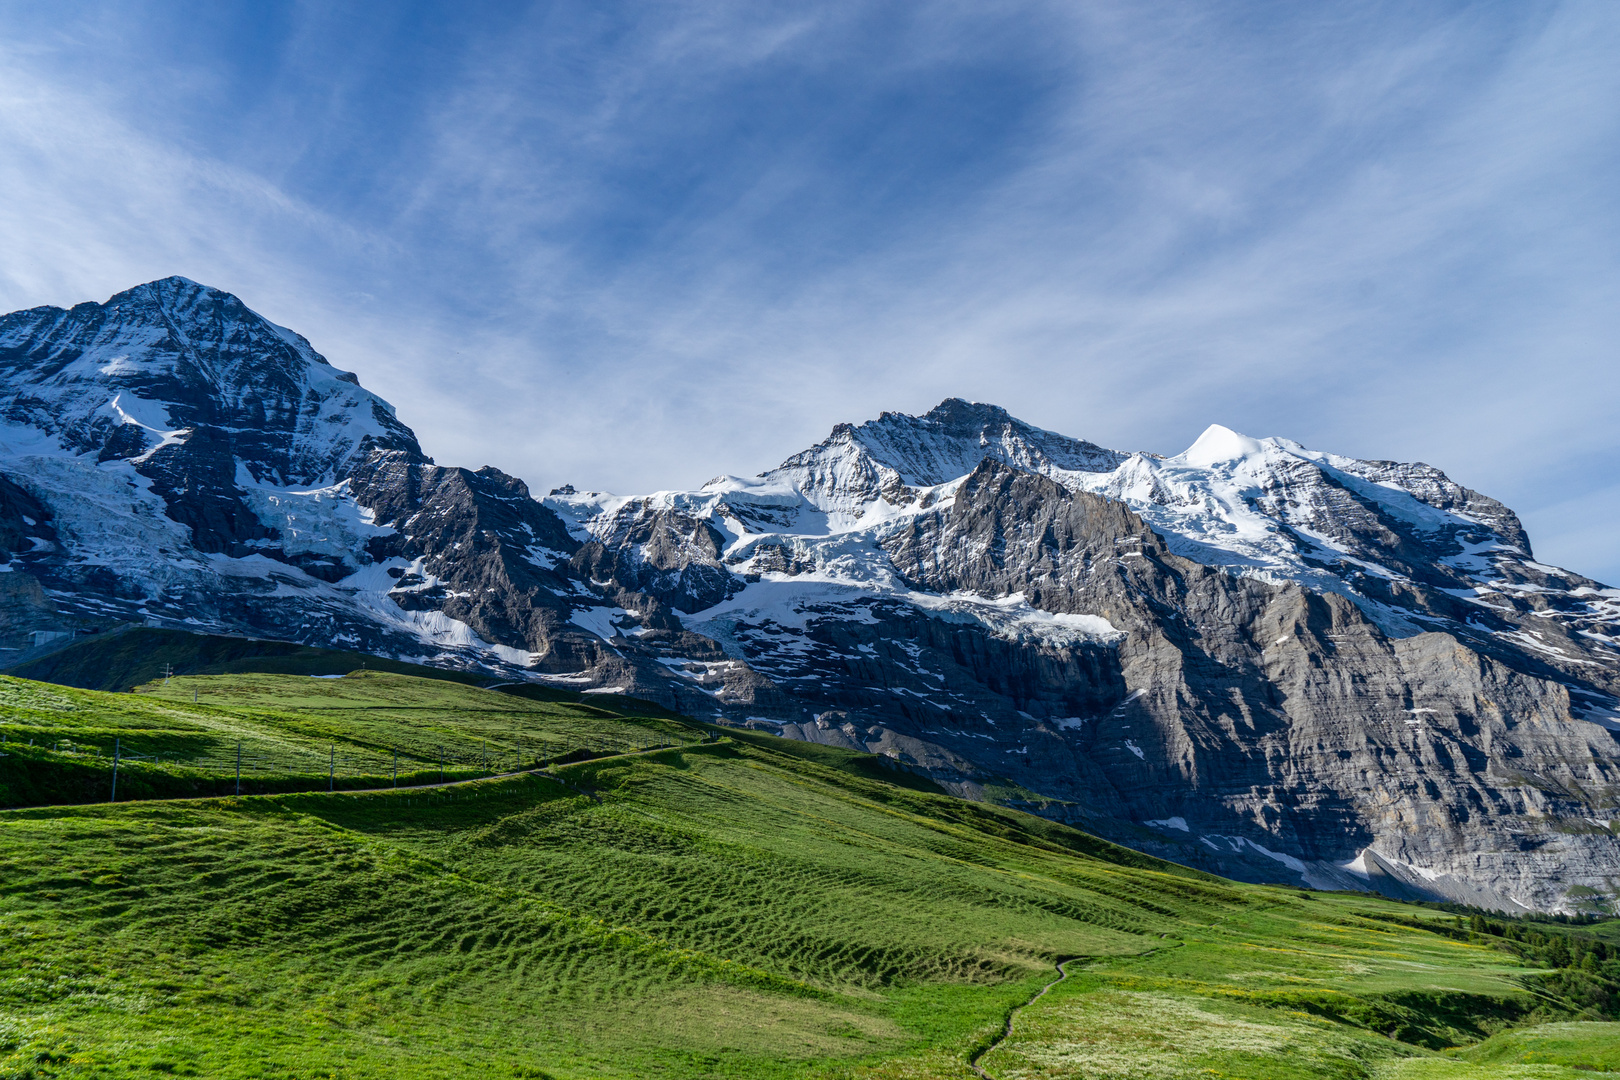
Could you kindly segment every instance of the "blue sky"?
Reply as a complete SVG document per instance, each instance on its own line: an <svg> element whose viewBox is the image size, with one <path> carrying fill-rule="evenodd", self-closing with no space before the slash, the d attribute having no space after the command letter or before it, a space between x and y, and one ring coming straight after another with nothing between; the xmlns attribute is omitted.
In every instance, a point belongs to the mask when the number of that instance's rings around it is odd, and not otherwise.
<svg viewBox="0 0 1620 1080"><path fill-rule="evenodd" d="M174 272L236 292L393 401L440 462L497 465L532 482L637 492L762 470L823 437L834 422L927 408L949 394L996 402L1031 422L1118 448L1179 452L1210 422L1355 456L1427 461L1520 511L1543 558L1616 583L1620 576L1620 4L1578 3L817 3L107 3L13 1L0 9L0 309L93 299Z"/></svg>

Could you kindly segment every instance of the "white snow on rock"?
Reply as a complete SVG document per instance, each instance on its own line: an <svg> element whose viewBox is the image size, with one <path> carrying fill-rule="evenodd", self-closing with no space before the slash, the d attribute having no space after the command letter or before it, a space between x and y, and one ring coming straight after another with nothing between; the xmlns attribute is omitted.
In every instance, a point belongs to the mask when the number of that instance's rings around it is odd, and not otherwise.
<svg viewBox="0 0 1620 1080"><path fill-rule="evenodd" d="M629 612L621 608L602 606L595 606L575 610L571 615L570 621L575 625L587 630L605 640L610 640L625 633L625 629L621 626L621 622L634 620Z"/></svg>
<svg viewBox="0 0 1620 1080"><path fill-rule="evenodd" d="M1178 555L1237 573L1349 596L1387 633L1404 637L1438 625L1377 598L1364 582L1399 588L1411 579L1382 535L1398 527L1443 553L1436 564L1472 580L1466 600L1488 608L1502 589L1521 596L1548 587L1522 579L1566 572L1532 562L1511 511L1456 484L1429 466L1365 461L1311 450L1287 438L1253 438L1216 423L1180 455L1126 454L1025 425L992 406L952 400L920 418L887 413L868 424L838 426L827 440L757 477L720 476L699 488L632 498L591 492L546 498L578 537L607 540L637 514L669 509L708 522L724 537L726 566L753 583L729 601L687 617L689 628L724 627L745 607L756 617L786 625L813 613L830 618L860 596L906 602L944 616L968 616L1022 634L1041 632L1039 615L1006 616L1023 598L941 598L914 592L899 582L880 543L918 515L948 508L965 477L986 458L1043 474L1068 488L1122 501L1142 517ZM1620 611L1615 594L1577 578L1575 595L1585 607L1572 621L1589 634L1613 624ZM1106 641L1113 628L1098 624L1045 625ZM1358 518L1381 543L1367 543L1345 527L1347 515ZM1515 643L1552 654L1556 648L1529 638ZM837 602L820 586L854 590ZM1602 656L1609 638L1599 633L1593 640Z"/></svg>
<svg viewBox="0 0 1620 1080"><path fill-rule="evenodd" d="M280 533L278 547L288 555L314 554L331 556L351 564L371 537L390 534L394 530L377 526L373 512L358 505L352 496L348 479L327 487L305 490L258 483L239 465L238 485L246 494L246 501L260 520Z"/></svg>
<svg viewBox="0 0 1620 1080"><path fill-rule="evenodd" d="M1145 825L1156 828L1177 830L1183 832L1191 832L1185 818L1178 816L1173 816L1166 819L1144 821Z"/></svg>
<svg viewBox="0 0 1620 1080"><path fill-rule="evenodd" d="M577 539L616 544L652 515L677 515L713 529L721 541L720 563L744 585L716 604L682 616L687 626L735 650L745 628L771 625L785 631L772 646L785 655L812 649L808 631L819 619L872 620L876 604L903 604L945 620L971 621L1002 637L1060 647L1117 642L1122 635L1099 613L1041 612L1024 597L926 594L904 584L880 545L919 516L949 509L966 476L989 459L1128 504L1182 556L1231 571L1347 595L1387 632L1401 636L1435 628L1438 621L1376 599L1413 583L1399 543L1364 539L1381 528L1416 536L1455 582L1442 591L1491 618L1534 601L1566 634L1494 629L1504 643L1568 665L1620 666L1620 593L1534 561L1512 512L1421 464L1359 461L1212 424L1179 456L1120 452L1023 423L995 406L951 399L920 417L887 412L867 423L838 425L826 440L756 477L720 476L695 489L629 497L572 490L543 499ZM372 564L367 544L386 534L353 499L346 476L368 445L415 446L386 402L325 361L302 336L254 315L235 298L178 277L118 293L91 318L84 307L12 313L0 325L0 357L27 357L0 365L0 470L55 509L54 527L70 559L111 570L154 600L138 610L156 618L156 598L207 591L226 581L262 580L268 596L299 594L411 633L430 645L506 656L453 620L398 608L394 595L437 589L415 566ZM229 442L241 501L275 537L262 550L343 580L333 583L259 553L236 558L199 553L142 471L160 455L206 429ZM605 639L636 630L620 610L575 605L572 623ZM52 329L71 329L72 348L46 358L28 351ZM565 556L536 543L522 554L539 570L556 568ZM1582 706L1595 723L1613 723L1604 704ZM1345 526L1359 514L1363 532Z"/></svg>
<svg viewBox="0 0 1620 1080"><path fill-rule="evenodd" d="M0 387L0 412L59 439L73 452L92 450L118 425L133 425L161 439L178 439L195 402L154 399L159 388L209 396L213 407L202 411L216 425L242 432L263 430L284 432L284 446L245 463L257 480L284 485L320 486L335 483L366 439L385 442L409 435L386 400L360 387L351 374L334 369L302 336L259 317L232 296L180 277L142 285L110 298L100 319L88 321L73 334L74 359L64 364L28 364L6 372ZM6 329L0 331L0 351L26 349L31 338L77 318L77 311L45 308L6 315Z"/></svg>
<svg viewBox="0 0 1620 1080"><path fill-rule="evenodd" d="M414 446L414 436L395 418L392 406L325 361L302 336L264 320L229 295L180 278L169 278L120 293L103 305L33 309L0 318L0 473L50 507L62 554L79 575L106 570L121 584L118 597L74 596L81 610L114 618L241 632L233 623L214 626L196 616L191 598L246 595L249 605L291 601L319 626L334 612L409 634L430 647L527 664L529 655L481 641L468 626L434 611L402 611L389 595L396 582L385 572L401 563L373 564L366 553L368 540L388 533L352 498L346 472L368 445ZM154 456L195 436L190 416L223 433L242 506L276 535L256 552L236 556L198 551L189 527L176 520L148 474ZM350 574L338 583L317 578L271 554L294 560L313 557ZM352 634L335 632L324 644L355 644Z"/></svg>

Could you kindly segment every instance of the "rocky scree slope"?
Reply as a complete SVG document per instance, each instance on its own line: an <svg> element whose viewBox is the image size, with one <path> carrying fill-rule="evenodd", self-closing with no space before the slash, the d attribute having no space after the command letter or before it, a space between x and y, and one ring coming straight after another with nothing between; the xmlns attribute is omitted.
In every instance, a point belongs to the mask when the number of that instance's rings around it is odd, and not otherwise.
<svg viewBox="0 0 1620 1080"><path fill-rule="evenodd" d="M950 399L927 414L838 426L827 440L757 478L722 476L698 489L629 498L564 488L541 500L504 472L436 466L389 407L288 332L219 291L171 277L93 304L15 312L0 323L0 644L21 650L28 630L74 630L132 621L342 646L601 692L630 692L703 717L878 753L967 795L1008 801L1173 859L1242 878L1445 897L1507 909L1573 910L1610 906L1620 894L1619 591L1537 561L1513 512L1425 465L1353 460L1213 427L1177 456L1121 453L1026 425L996 407Z"/></svg>

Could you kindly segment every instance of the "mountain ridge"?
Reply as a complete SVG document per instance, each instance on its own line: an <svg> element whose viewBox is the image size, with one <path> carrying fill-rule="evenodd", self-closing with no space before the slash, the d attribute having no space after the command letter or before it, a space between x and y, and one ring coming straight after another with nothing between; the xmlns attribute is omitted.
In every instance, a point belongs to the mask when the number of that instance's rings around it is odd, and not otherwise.
<svg viewBox="0 0 1620 1080"><path fill-rule="evenodd" d="M1026 424L996 406L950 398L928 413L837 425L827 439L755 477L720 476L699 488L627 497L560 489L540 499L503 471L436 465L382 398L228 294L173 277L69 309L39 308L0 317L0 604L14 649L28 630L91 629L120 622L253 634L645 698L703 718L886 756L962 795L1020 805L1152 853L1229 875L1456 899L1509 909L1574 910L1620 899L1620 591L1537 561L1516 514L1428 465L1356 460L1212 426L1181 455L1118 452Z"/></svg>

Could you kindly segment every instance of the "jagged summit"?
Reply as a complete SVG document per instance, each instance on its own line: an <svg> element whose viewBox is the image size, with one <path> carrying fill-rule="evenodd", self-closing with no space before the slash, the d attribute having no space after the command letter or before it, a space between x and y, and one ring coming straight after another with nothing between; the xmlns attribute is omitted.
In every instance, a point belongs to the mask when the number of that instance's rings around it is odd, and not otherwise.
<svg viewBox="0 0 1620 1080"><path fill-rule="evenodd" d="M383 399L363 389L352 374L337 370L300 335L264 319L231 294L179 277L168 277L118 293L102 304L36 308L0 317L0 420L46 433L68 453L98 452L102 459L184 455L207 446L241 463L256 481L286 485L330 484L373 447L422 454L416 438Z"/></svg>
<svg viewBox="0 0 1620 1080"><path fill-rule="evenodd" d="M922 416L885 411L875 420L856 425L839 424L826 441L787 460L778 471L804 467L816 459L838 456L844 447L857 447L873 464L891 470L902 484L913 487L933 486L964 476L987 457L1021 468L1044 473L1056 470L1097 472L1114 469L1127 455L1026 424L996 405L949 398Z"/></svg>
<svg viewBox="0 0 1620 1080"><path fill-rule="evenodd" d="M212 304L248 312L246 306L233 294L179 275L171 275L137 285L113 295L103 305L87 302L74 305L74 309L97 308L116 310L126 304L153 304L181 321L194 321L198 306Z"/></svg>
<svg viewBox="0 0 1620 1080"><path fill-rule="evenodd" d="M175 274L127 289L112 296L104 303L86 302L75 305L66 313L127 323L133 321L167 324L195 344L205 344L211 340L221 340L237 329L252 335L265 329L300 352L308 362L330 366L326 358L317 353L303 335L269 321L250 309L234 294ZM61 308L44 307L31 310L35 312L62 312ZM339 373L351 381L352 373Z"/></svg>
<svg viewBox="0 0 1620 1080"><path fill-rule="evenodd" d="M49 527L37 515L27 528L36 552L61 551L75 583L99 576L118 599L101 601L109 613L139 603L146 614L185 603L161 598L169 589L191 596L213 589L207 557L270 557L328 579L355 567L362 558L349 549L366 531L330 498L312 494L338 485L374 452L392 452L425 462L415 436L383 399L361 387L354 375L333 368L303 337L260 316L231 294L181 277L168 277L120 292L105 302L37 308L0 317L0 453L5 469L53 511Z"/></svg>
<svg viewBox="0 0 1620 1080"><path fill-rule="evenodd" d="M866 518L877 501L896 506L913 500L915 489L945 485L970 473L982 460L991 459L1045 475L1111 471L1129 456L1023 423L998 406L949 398L922 416L883 411L876 420L835 426L829 437L759 477L767 485L783 485L799 493L837 529Z"/></svg>

